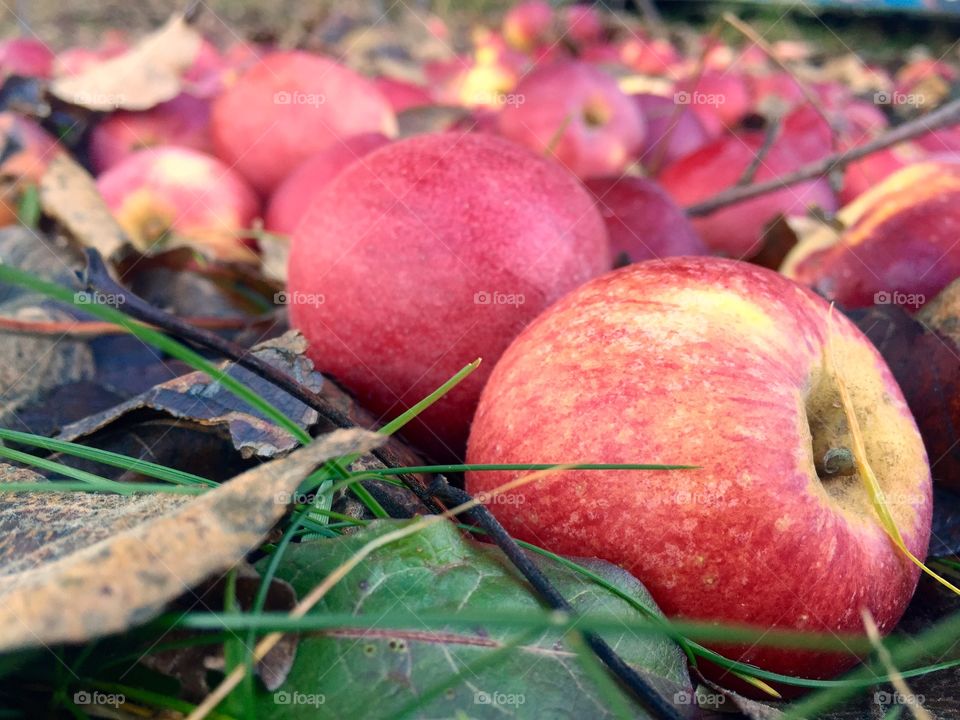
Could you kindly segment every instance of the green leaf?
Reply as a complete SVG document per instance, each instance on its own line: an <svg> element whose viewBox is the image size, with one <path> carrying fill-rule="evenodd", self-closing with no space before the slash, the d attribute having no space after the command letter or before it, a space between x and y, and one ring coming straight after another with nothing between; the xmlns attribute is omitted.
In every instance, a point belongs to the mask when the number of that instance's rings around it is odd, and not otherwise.
<svg viewBox="0 0 960 720"><path fill-rule="evenodd" d="M471 629L337 630L302 636L294 665L285 684L276 693L258 692L257 718L290 720L319 717L454 717L460 714L471 718L610 717L626 702L634 717L648 717L631 697L610 697L610 692L623 692L610 683L598 684L575 655L584 645L570 642L556 629L531 633L528 628L485 628L479 625ZM379 621L398 611L426 616L436 613L488 610L493 617L543 608L530 587L496 547L465 538L452 523L440 523L376 551L333 588L313 613L349 613ZM406 521L377 521L353 535L290 547L277 575L291 583L301 598L370 540L402 526ZM605 634L605 639L667 697L691 690L685 655L670 639L627 632ZM642 616L637 609L598 584L557 563L531 554L532 558L580 612L635 619ZM657 612L654 602L639 582L620 568L597 560L581 561L605 579Z"/></svg>

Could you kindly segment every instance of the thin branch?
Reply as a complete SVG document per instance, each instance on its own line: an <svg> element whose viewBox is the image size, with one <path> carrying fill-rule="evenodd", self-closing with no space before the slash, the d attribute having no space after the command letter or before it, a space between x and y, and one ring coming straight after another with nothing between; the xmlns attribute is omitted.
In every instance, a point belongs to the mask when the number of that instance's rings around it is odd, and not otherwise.
<svg viewBox="0 0 960 720"><path fill-rule="evenodd" d="M793 172L772 180L747 186L730 188L708 199L685 208L688 217L698 217L708 215L719 209L815 178L825 176L875 152L922 135L934 130L960 124L960 100L955 100L922 117L906 122L869 142L842 152L832 154L820 160L805 165Z"/></svg>

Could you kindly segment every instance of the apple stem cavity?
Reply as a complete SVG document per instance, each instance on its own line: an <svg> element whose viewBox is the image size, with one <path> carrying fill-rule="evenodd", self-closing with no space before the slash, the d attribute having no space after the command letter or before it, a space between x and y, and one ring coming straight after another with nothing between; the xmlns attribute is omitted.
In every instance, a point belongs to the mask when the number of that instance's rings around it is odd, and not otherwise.
<svg viewBox="0 0 960 720"><path fill-rule="evenodd" d="M822 477L826 476L827 478L840 476L844 477L854 475L857 471L856 462L853 454L849 448L845 447L836 447L828 450L823 456L822 465L817 467L817 472Z"/></svg>

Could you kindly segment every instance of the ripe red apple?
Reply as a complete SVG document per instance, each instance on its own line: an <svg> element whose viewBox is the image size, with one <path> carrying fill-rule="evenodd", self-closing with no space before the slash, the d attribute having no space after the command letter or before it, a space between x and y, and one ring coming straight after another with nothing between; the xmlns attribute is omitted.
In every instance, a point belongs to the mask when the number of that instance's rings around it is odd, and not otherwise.
<svg viewBox="0 0 960 720"><path fill-rule="evenodd" d="M372 151L389 143L389 139L380 134L371 133L353 136L337 142L306 160L293 171L277 188L271 197L265 217L265 226L268 231L284 235L290 235L307 215L320 190L346 167Z"/></svg>
<svg viewBox="0 0 960 720"><path fill-rule="evenodd" d="M664 76L671 72L680 62L680 57L678 51L668 40L660 38L645 38L634 34L622 41L619 47L619 58L622 63L638 73L657 76Z"/></svg>
<svg viewBox="0 0 960 720"><path fill-rule="evenodd" d="M49 78L52 72L55 56L48 46L39 40L33 38L15 37L0 41L0 76L15 75L28 77Z"/></svg>
<svg viewBox="0 0 960 720"><path fill-rule="evenodd" d="M113 113L98 124L91 133L90 144L91 163L97 172L102 172L139 150L162 145L173 145L190 148L204 152L211 153L211 142L209 128L210 104L208 100L182 93L171 100L144 111L121 111Z"/></svg>
<svg viewBox="0 0 960 720"><path fill-rule="evenodd" d="M256 257L244 235L259 211L258 198L241 177L216 158L188 148L162 146L138 152L126 158L99 176L97 183L99 190L120 224L138 248L144 249L166 241L170 235L189 241L199 249L221 260L251 261Z"/></svg>
<svg viewBox="0 0 960 720"><path fill-rule="evenodd" d="M578 46L586 46L603 41L605 33L604 23L600 13L594 5L574 4L562 8L560 12L560 33L562 39L573 43Z"/></svg>
<svg viewBox="0 0 960 720"><path fill-rule="evenodd" d="M396 114L411 108L434 104L434 101L426 87L396 78L385 76L380 76L373 79L373 83L390 104Z"/></svg>
<svg viewBox="0 0 960 720"><path fill-rule="evenodd" d="M653 171L675 161L708 143L709 137L700 119L689 107L677 105L673 98L650 94L638 94L630 96L637 104L646 123L646 137L644 145L639 154L639 159L645 166Z"/></svg>
<svg viewBox="0 0 960 720"><path fill-rule="evenodd" d="M751 257L763 247L766 226L780 214L789 215L802 214L815 205L827 211L836 210L836 199L826 180L811 180L720 209L707 216L694 218L693 225L713 252L741 258ZM754 161L764 143L764 134L755 130L733 136L722 137L668 166L660 173L658 180L681 206L687 206L710 197L737 184ZM780 177L800 167L804 163L783 143L775 143L757 168L753 179L758 182Z"/></svg>
<svg viewBox="0 0 960 720"><path fill-rule="evenodd" d="M529 51L546 42L552 30L553 16L553 11L549 3L545 0L524 0L511 8L505 15L502 26L502 31L505 38L512 46L520 50Z"/></svg>
<svg viewBox="0 0 960 720"><path fill-rule="evenodd" d="M377 132L392 136L396 133L396 119L388 102L369 81L347 68L327 58L299 51L271 53L249 69L214 101L211 119L211 130L217 154L222 160L239 171L256 190L268 195L290 171L306 157L345 137L366 132Z"/></svg>
<svg viewBox="0 0 960 720"><path fill-rule="evenodd" d="M840 235L827 230L797 245L786 258L781 271L848 308L893 303L903 305L907 311L916 311L960 275L960 248L957 231L960 220L960 163L931 161L910 165L900 170L841 210L837 217L847 227Z"/></svg>
<svg viewBox="0 0 960 720"><path fill-rule="evenodd" d="M540 153L551 150L559 161L580 177L600 176L622 171L641 147L645 137L644 120L634 102L620 90L613 78L592 66L578 61L558 61L536 69L522 79L513 91L519 102L506 105L499 115L499 129L503 135Z"/></svg>
<svg viewBox="0 0 960 720"><path fill-rule="evenodd" d="M462 457L470 418L484 382L500 353L532 318L563 294L611 266L605 228L590 196L574 177L559 166L501 138L484 134L443 133L417 136L383 147L346 168L315 197L311 222L301 224L293 234L289 268L288 299L291 323L308 338L311 359L357 394L362 404L388 420L423 398L470 361L482 356L481 367L427 412L406 434L438 458Z"/></svg>
<svg viewBox="0 0 960 720"><path fill-rule="evenodd" d="M642 581L668 616L816 632L863 633L861 609L869 609L884 634L894 628L915 588L920 570L895 548L882 528L860 477L828 475L821 460L828 451L852 447L835 377L825 367L829 342L833 366L848 387L871 465L909 550L924 558L930 534L932 485L922 439L894 378L868 339L849 321L812 293L775 272L744 263L712 258L673 258L628 266L583 285L542 314L506 349L485 388L470 432L468 463L657 463L697 465L695 469L665 472L567 471L510 491L510 503L492 501L489 507L512 535L562 554L596 556L624 567ZM817 678L831 677L854 662L850 655L759 646L717 649L771 671ZM471 493L490 491L522 472L468 472L465 485Z"/></svg>
<svg viewBox="0 0 960 720"><path fill-rule="evenodd" d="M732 70L719 71L707 69L697 77L688 78L677 83L675 97L676 103L689 105L692 111L697 114L711 137L718 137L735 128L750 110L750 96L744 76Z"/></svg>
<svg viewBox="0 0 960 720"><path fill-rule="evenodd" d="M621 176L589 179L584 183L596 198L598 207L605 221L615 265L621 265L651 259L682 255L709 255L709 250L697 233L681 208L654 182L639 177Z"/></svg>

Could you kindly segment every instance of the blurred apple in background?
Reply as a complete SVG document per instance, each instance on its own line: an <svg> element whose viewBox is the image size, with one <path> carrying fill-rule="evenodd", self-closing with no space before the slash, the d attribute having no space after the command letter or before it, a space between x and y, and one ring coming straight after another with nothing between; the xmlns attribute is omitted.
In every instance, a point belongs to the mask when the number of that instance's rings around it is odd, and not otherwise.
<svg viewBox="0 0 960 720"><path fill-rule="evenodd" d="M517 50L530 51L539 45L546 43L549 39L552 32L553 18L553 9L546 0L523 0L512 7L507 11L502 24L502 31L505 39Z"/></svg>
<svg viewBox="0 0 960 720"><path fill-rule="evenodd" d="M750 111L751 103L750 96L744 76L733 70L723 71L707 69L698 76L679 81L676 85L675 102L689 106L698 116L711 137L718 137L736 128L744 116Z"/></svg>
<svg viewBox="0 0 960 720"><path fill-rule="evenodd" d="M552 152L563 165L582 178L621 172L641 148L645 138L644 120L635 102L622 92L612 77L590 65L575 61L560 61L536 68L521 80L513 91L516 102L503 108L499 116L498 127L503 135L540 153Z"/></svg>
<svg viewBox="0 0 960 720"><path fill-rule="evenodd" d="M29 186L38 184L51 160L62 150L56 140L44 130L33 120L12 112L0 112L0 134L6 141L0 168L0 226L6 226L17 222L19 206L25 189Z"/></svg>
<svg viewBox="0 0 960 720"><path fill-rule="evenodd" d="M708 134L699 118L688 106L676 104L673 98L650 94L639 94L630 96L638 106L646 124L646 134L644 144L638 155L639 161L653 172L698 149L709 142Z"/></svg>
<svg viewBox="0 0 960 720"><path fill-rule="evenodd" d="M271 197L265 216L265 226L268 231L284 235L290 235L302 221L307 218L313 202L322 188L348 166L364 156L390 142L388 138L380 134L364 134L350 137L337 142L304 161L278 186Z"/></svg>
<svg viewBox="0 0 960 720"><path fill-rule="evenodd" d="M397 114L411 108L434 104L434 100L426 87L397 78L386 76L380 76L372 79L373 84L389 102L393 110Z"/></svg>
<svg viewBox="0 0 960 720"><path fill-rule="evenodd" d="M656 258L683 255L709 255L709 250L697 233L681 208L654 182L638 177L620 176L585 180L585 185L596 197L598 208L606 224L615 266Z"/></svg>
<svg viewBox="0 0 960 720"><path fill-rule="evenodd" d="M163 145L175 145L211 153L211 140L209 128L210 104L208 100L181 93L173 99L144 111L118 111L103 119L92 131L90 139L90 153L92 165L98 173L108 169L133 153L143 149Z"/></svg>
<svg viewBox="0 0 960 720"><path fill-rule="evenodd" d="M47 45L37 39L22 37L15 37L0 41L0 76L15 75L28 77L47 78L51 76L55 59L54 54Z"/></svg>
<svg viewBox="0 0 960 720"><path fill-rule="evenodd" d="M804 215L812 206L831 212L837 208L835 195L825 179L807 181L720 209L706 216L693 218L693 225L713 252L743 259L755 255L763 247L766 226L780 215ZM718 139L666 167L656 178L681 206L687 206L706 199L736 185L754 163L764 144L764 134L757 130ZM790 148L775 142L757 166L753 181L760 182L777 178L794 171L804 163Z"/></svg>
<svg viewBox="0 0 960 720"><path fill-rule="evenodd" d="M120 224L138 249L145 250L173 241L183 241L220 260L253 261L257 257L245 235L259 211L258 198L241 177L216 158L188 148L166 146L141 151L129 156L99 176L96 183L101 194Z"/></svg>
<svg viewBox="0 0 960 720"><path fill-rule="evenodd" d="M292 237L287 300L291 322L310 342L308 353L319 368L337 378L384 420L394 417L429 394L470 361L483 357L480 368L403 431L439 460L462 457L469 424L480 390L501 352L521 329L555 299L611 267L606 229L589 193L562 167L502 138L484 134L445 133L420 135L382 147L349 166L315 196L310 222L301 223Z"/></svg>
<svg viewBox="0 0 960 720"><path fill-rule="evenodd" d="M511 490L503 501L487 505L512 535L558 553L597 557L619 565L641 580L668 616L802 631L862 634L864 609L869 610L883 634L894 629L914 591L920 572L895 546L881 525L863 480L856 475L831 475L822 460L828 452L853 447L836 380L825 358L847 385L870 464L906 545L915 556L925 557L930 534L932 495L930 471L920 434L895 380L871 342L848 320L820 298L777 273L748 264L712 258L674 258L631 265L590 282L564 297L529 325L502 355L481 397L470 434L467 463L660 463L697 465L695 469L663 472L569 470ZM827 679L857 662L855 655L761 646L714 647L730 657L777 673ZM473 494L494 490L524 472L471 472L466 475L466 489ZM735 678L713 667L712 678L728 684Z"/></svg>
<svg viewBox="0 0 960 720"><path fill-rule="evenodd" d="M579 4L573 4L562 7L559 14L560 26L560 39L578 46L587 46L603 41L605 36L605 28L603 20L595 5Z"/></svg>
<svg viewBox="0 0 960 720"><path fill-rule="evenodd" d="M960 247L957 230L960 225L960 162L925 162L908 166L890 175L884 182L865 193L838 213L838 218L847 228L839 234L828 228L797 245L787 257L782 268L783 273L812 287L825 297L849 308L894 303L913 313L960 275Z"/></svg>
<svg viewBox="0 0 960 720"><path fill-rule="evenodd" d="M211 119L213 141L218 157L239 172L259 193L268 194L306 157L345 137L366 132L395 135L397 130L395 116L388 102L369 80L327 58L300 51L270 53L250 68L214 101Z"/></svg>

